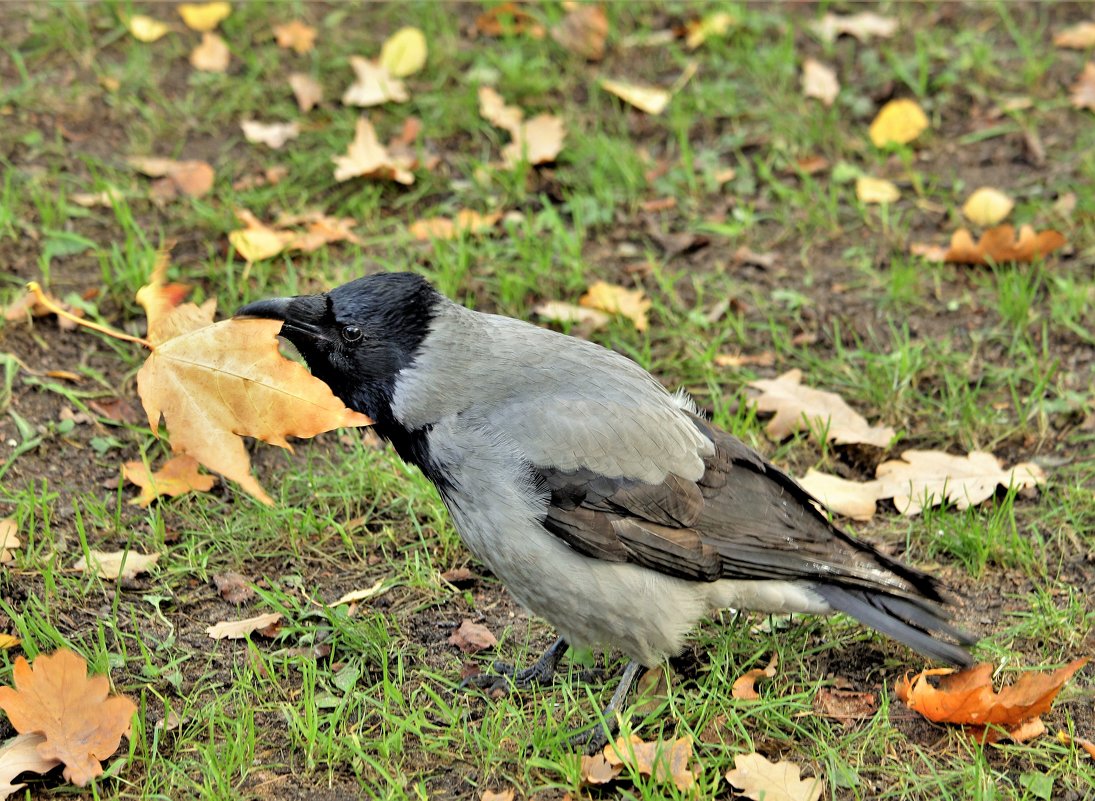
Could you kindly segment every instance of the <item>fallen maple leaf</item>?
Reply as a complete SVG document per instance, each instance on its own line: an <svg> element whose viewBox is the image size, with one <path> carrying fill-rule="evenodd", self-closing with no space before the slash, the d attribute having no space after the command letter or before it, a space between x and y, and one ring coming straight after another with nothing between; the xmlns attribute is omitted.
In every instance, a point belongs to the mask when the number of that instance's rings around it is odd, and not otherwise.
<svg viewBox="0 0 1095 801"><path fill-rule="evenodd" d="M264 123L246 119L241 121L240 125L246 140L252 143L264 144L273 149L280 149L286 142L299 136L300 131L299 124L295 122L271 123Z"/></svg>
<svg viewBox="0 0 1095 801"><path fill-rule="evenodd" d="M199 197L209 192L212 188L215 175L214 169L206 162L198 160L178 160L156 157L133 156L126 159L129 164L143 174L150 177L165 177L182 193L190 196Z"/></svg>
<svg viewBox="0 0 1095 801"><path fill-rule="evenodd" d="M428 53L427 41L422 31L414 27L408 26L400 29L393 34L383 43L378 60L379 65L386 70L388 74L397 78L407 77L421 70L427 61Z"/></svg>
<svg viewBox="0 0 1095 801"><path fill-rule="evenodd" d="M800 766L786 761L774 763L756 752L744 755L740 754L734 756L735 768L727 772L725 777L728 782L740 790L742 795L755 801L818 801L824 788L822 778L800 779Z"/></svg>
<svg viewBox="0 0 1095 801"><path fill-rule="evenodd" d="M867 444L882 448L888 447L896 432L889 426L869 426L864 418L852 409L839 395L801 385L802 372L794 368L775 379L765 379L751 382L750 386L763 392L755 400L758 412L775 412L775 416L767 423L766 432L773 439L780 440L805 427L815 434L824 433L827 440L839 444Z"/></svg>
<svg viewBox="0 0 1095 801"><path fill-rule="evenodd" d="M866 204L886 204L896 202L900 197L900 191L896 185L888 180L866 176L859 176L856 180L855 190L857 199Z"/></svg>
<svg viewBox="0 0 1095 801"><path fill-rule="evenodd" d="M389 102L403 103L409 100L409 95L402 81L388 72L384 67L373 61L357 56L350 56L350 63L356 77L355 81L347 88L342 97L342 104L366 107L379 105Z"/></svg>
<svg viewBox="0 0 1095 801"><path fill-rule="evenodd" d="M539 39L544 36L544 28L531 14L512 1L508 1L500 4L482 13L476 18L475 27L478 32L488 36L497 37L510 34L527 34L532 38Z"/></svg>
<svg viewBox="0 0 1095 801"><path fill-rule="evenodd" d="M0 634L0 650L9 650L21 644L21 639L16 636L8 634Z"/></svg>
<svg viewBox="0 0 1095 801"><path fill-rule="evenodd" d="M1085 21L1066 28L1054 35L1053 42L1055 46L1063 48L1085 50L1095 46L1095 22Z"/></svg>
<svg viewBox="0 0 1095 801"><path fill-rule="evenodd" d="M1006 729L1016 730L1048 711L1061 688L1090 659L1084 656L1051 673L1025 672L1014 684L995 692L992 686L993 666L986 662L959 672L949 668L937 668L923 671L910 680L907 674L895 686L895 694L911 708L934 722L960 724L965 726L971 735L980 740L984 739L987 726L1000 726ZM933 687L926 679L931 676L939 676L938 687ZM1030 738L1030 732L1019 731L1016 736Z"/></svg>
<svg viewBox="0 0 1095 801"><path fill-rule="evenodd" d="M145 15L132 15L125 20L126 28L135 39L144 43L153 43L168 33L170 29L167 25L160 21Z"/></svg>
<svg viewBox="0 0 1095 801"><path fill-rule="evenodd" d="M409 231L416 240L423 241L434 239L444 240L457 238L466 234L476 234L484 232L493 227L502 217L502 212L495 212L484 214L471 210L460 210L454 218L435 217L416 221L410 225Z"/></svg>
<svg viewBox="0 0 1095 801"><path fill-rule="evenodd" d="M757 700L762 698L756 689L756 681L765 678L771 679L775 676L778 663L778 655L773 653L767 666L763 668L755 668L746 672L732 684L732 697L741 700Z"/></svg>
<svg viewBox="0 0 1095 801"><path fill-rule="evenodd" d="M866 41L873 37L891 38L897 30L897 21L891 18L886 18L871 12L863 12L851 15L840 15L828 13L810 25L819 38L827 42L833 42L840 34L850 35L861 41Z"/></svg>
<svg viewBox="0 0 1095 801"><path fill-rule="evenodd" d="M174 497L193 491L206 492L212 488L215 482L215 477L198 472L199 463L190 456L182 455L169 459L158 471L152 472L149 466L140 461L131 461L124 464L123 471L126 479L141 488L139 496L131 500L131 504L146 507L154 500L163 495Z"/></svg>
<svg viewBox="0 0 1095 801"><path fill-rule="evenodd" d="M976 225L983 227L998 225L1009 215L1014 206L1014 201L1007 195L999 190L989 187L981 187L974 191L962 206L962 211L966 218Z"/></svg>
<svg viewBox="0 0 1095 801"><path fill-rule="evenodd" d="M658 740L646 742L632 733L628 739L618 738L615 742L605 746L602 753L609 766L621 768L626 765L639 774L650 777L656 782L663 783L671 780L679 790L686 791L693 787L700 769L699 765L692 767L688 766L693 754L692 738L686 735L671 742Z"/></svg>
<svg viewBox="0 0 1095 801"><path fill-rule="evenodd" d="M710 38L724 36L737 19L727 12L714 12L698 20L693 20L686 24L685 46L690 50L695 50Z"/></svg>
<svg viewBox="0 0 1095 801"><path fill-rule="evenodd" d="M891 100L881 109L870 126L869 133L872 143L879 148L892 144L906 144L917 138L930 125L927 117L916 101L906 98Z"/></svg>
<svg viewBox="0 0 1095 801"><path fill-rule="evenodd" d="M597 281L590 286L586 293L579 300L579 305L613 314L623 315L632 321L638 331L642 332L648 329L648 313L652 303L640 289L631 290L602 281Z"/></svg>
<svg viewBox="0 0 1095 801"><path fill-rule="evenodd" d="M294 50L299 56L309 52L314 48L317 32L315 28L299 20L294 20L288 23L275 25L273 29L277 45L282 48Z"/></svg>
<svg viewBox="0 0 1095 801"><path fill-rule="evenodd" d="M79 572L92 572L101 578L113 580L128 580L148 571L156 564L161 554L142 554L138 552L127 550L108 552L89 550L87 556L80 558L72 567Z"/></svg>
<svg viewBox="0 0 1095 801"><path fill-rule="evenodd" d="M63 775L69 781L81 787L104 772L100 761L116 752L123 734L128 735L131 718L138 707L128 698L120 695L109 697L110 684L106 674L88 678L86 660L69 650L63 649L51 654L39 654L32 667L22 655L16 658L13 670L14 689L0 686L0 705L14 728L21 734L38 733L46 739L37 746L38 755L45 760L59 760L65 764Z"/></svg>
<svg viewBox="0 0 1095 801"><path fill-rule="evenodd" d="M801 82L804 96L819 99L825 106L831 106L839 94L840 86L834 69L812 58L807 58L803 63Z"/></svg>
<svg viewBox="0 0 1095 801"><path fill-rule="evenodd" d="M305 73L293 72L288 77L288 82L300 110L306 113L323 100L323 89L317 80Z"/></svg>
<svg viewBox="0 0 1095 801"><path fill-rule="evenodd" d="M1095 62L1089 62L1084 68L1076 83L1071 88L1070 100L1074 108L1095 110Z"/></svg>
<svg viewBox="0 0 1095 801"><path fill-rule="evenodd" d="M591 61L600 61L605 55L605 41L608 33L609 23L603 7L599 5L574 5L561 22L551 28L551 36L559 44L568 50Z"/></svg>
<svg viewBox="0 0 1095 801"><path fill-rule="evenodd" d="M21 542L17 536L18 531L18 527L14 518L5 518L0 521L0 563L6 563L12 561L13 557L12 551L22 546Z"/></svg>
<svg viewBox="0 0 1095 801"><path fill-rule="evenodd" d="M183 3L178 6L177 10L186 26L196 31L203 32L213 31L219 24L231 14L231 6L229 2L222 2L192 3Z"/></svg>
<svg viewBox="0 0 1095 801"><path fill-rule="evenodd" d="M199 45L191 52L189 60L191 65L199 71L218 73L226 72L229 66L231 56L227 44L217 33L208 32L202 34L202 39Z"/></svg>
<svg viewBox="0 0 1095 801"><path fill-rule="evenodd" d="M43 758L38 752L38 746L44 743L45 739L42 735L34 733L19 734L0 745L0 799L6 799L14 792L24 787L24 784L11 784L15 777L25 772L44 774L61 764L60 760Z"/></svg>
<svg viewBox="0 0 1095 801"><path fill-rule="evenodd" d="M455 631L450 635L448 642L457 647L464 653L474 653L497 645L497 640L487 627L465 619Z"/></svg>
<svg viewBox="0 0 1095 801"><path fill-rule="evenodd" d="M411 170L417 162L412 156L391 153L378 140L374 128L368 120L362 117L357 120L354 139L350 144L346 155L334 157L335 169L334 174L335 180L341 182L356 177L390 180L406 185L414 184L414 176Z"/></svg>
<svg viewBox="0 0 1095 801"><path fill-rule="evenodd" d="M492 124L509 132L512 141L504 147L502 153L505 166L511 168L524 160L533 165L554 161L561 149L566 135L565 125L560 118L549 114L540 114L525 122L523 110L515 106L506 106L501 96L493 88L485 86L478 90L479 108L481 116Z"/></svg>
<svg viewBox="0 0 1095 801"><path fill-rule="evenodd" d="M245 619L219 622L206 628L206 632L209 638L216 640L225 639L244 639L254 632L266 637L274 637L280 629L280 622L284 616L279 613L268 613Z"/></svg>
<svg viewBox="0 0 1095 801"><path fill-rule="evenodd" d="M1012 225L1002 225L985 231L975 244L968 229L960 228L953 234L949 247L944 247L914 243L910 248L910 252L932 261L974 265L1009 262L1024 263L1043 257L1065 245L1067 240L1058 231L1048 230L1036 233L1030 225L1023 225L1017 235Z"/></svg>

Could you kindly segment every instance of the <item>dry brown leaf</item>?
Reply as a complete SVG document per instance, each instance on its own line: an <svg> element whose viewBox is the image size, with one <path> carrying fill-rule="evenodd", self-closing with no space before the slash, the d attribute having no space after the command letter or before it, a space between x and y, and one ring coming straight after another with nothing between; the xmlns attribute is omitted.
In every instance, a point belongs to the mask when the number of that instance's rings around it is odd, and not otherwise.
<svg viewBox="0 0 1095 801"><path fill-rule="evenodd" d="M632 321L638 331L646 331L648 327L648 313L652 303L640 289L631 290L602 281L597 281L589 287L588 291L579 300L579 305L613 314L623 315Z"/></svg>
<svg viewBox="0 0 1095 801"><path fill-rule="evenodd" d="M403 78L418 72L424 67L428 56L427 42L422 30L408 25L398 30L383 43L378 60L379 65L390 75L396 78Z"/></svg>
<svg viewBox="0 0 1095 801"><path fill-rule="evenodd" d="M824 433L827 440L839 444L867 444L882 448L888 447L895 435L894 429L887 426L869 426L864 418L852 409L839 395L801 385L802 372L795 368L776 378L754 381L750 385L763 393L755 399L759 412L774 412L775 416L767 423L766 432L772 439L780 440L805 427L815 434Z"/></svg>
<svg viewBox="0 0 1095 801"><path fill-rule="evenodd" d="M193 30L201 32L211 32L225 19L231 14L231 6L229 2L222 2L192 3L183 3L178 6L177 10L186 26Z"/></svg>
<svg viewBox="0 0 1095 801"><path fill-rule="evenodd" d="M1054 45L1062 48L1084 50L1095 47L1095 21L1085 21L1071 26L1055 34L1053 40Z"/></svg>
<svg viewBox="0 0 1095 801"><path fill-rule="evenodd" d="M853 519L863 521L871 519L876 511L876 502L879 498L880 487L878 481L859 482L846 479L810 468L798 482L803 488L833 512Z"/></svg>
<svg viewBox="0 0 1095 801"><path fill-rule="evenodd" d="M628 766L640 775L649 776L656 782L664 783L672 781L678 790L686 791L694 786L696 777L700 771L700 766L690 766L693 754L692 738L687 736L668 742L659 740L647 742L633 734L626 740L620 736L614 743L605 746L602 753L609 766L616 767Z"/></svg>
<svg viewBox="0 0 1095 801"><path fill-rule="evenodd" d="M875 693L835 689L822 688L817 691L814 701L814 710L822 716L838 720L846 725L850 725L855 721L873 717L878 707Z"/></svg>
<svg viewBox="0 0 1095 801"><path fill-rule="evenodd" d="M230 603L237 604L245 603L255 597L255 591L252 583L245 575L232 571L228 571L222 574L215 574L212 579L221 598Z"/></svg>
<svg viewBox="0 0 1095 801"><path fill-rule="evenodd" d="M866 41L873 37L891 38L897 30L897 21L891 18L883 17L872 12L863 12L844 16L828 13L810 25L820 39L831 43L840 35L850 35L861 41Z"/></svg>
<svg viewBox="0 0 1095 801"><path fill-rule="evenodd" d="M825 106L831 106L839 94L840 86L835 70L831 67L813 58L808 58L803 62L802 81L803 96L819 99Z"/></svg>
<svg viewBox="0 0 1095 801"><path fill-rule="evenodd" d="M562 21L551 28L551 36L555 41L568 50L591 61L600 61L605 56L605 42L608 32L608 19L602 5L574 5Z"/></svg>
<svg viewBox="0 0 1095 801"><path fill-rule="evenodd" d="M598 310L577 305L558 301L549 301L533 307L533 312L543 318L557 322L587 325L592 330L596 330L607 325L611 319L610 315Z"/></svg>
<svg viewBox="0 0 1095 801"><path fill-rule="evenodd" d="M917 138L929 125L928 118L916 102L906 97L888 102L880 111L870 126L869 135L873 144L880 148L890 144L906 144Z"/></svg>
<svg viewBox="0 0 1095 801"><path fill-rule="evenodd" d="M416 162L412 156L392 153L380 143L370 122L364 118L359 118L356 125L354 139L350 144L346 155L334 157L335 169L334 174L335 180L341 182L357 177L391 180L404 185L414 184L414 175L411 171Z"/></svg>
<svg viewBox="0 0 1095 801"><path fill-rule="evenodd" d="M307 215L302 221L307 223L305 230L294 233L292 238L287 245L287 249L309 253L329 244L345 241L360 245L362 240L350 229L357 223L351 218L338 218L316 213L312 215ZM279 224L291 224L284 222L279 218Z"/></svg>
<svg viewBox="0 0 1095 801"><path fill-rule="evenodd" d="M275 636L280 629L280 622L283 616L279 613L268 613L246 619L230 621L222 621L210 626L205 629L208 637L215 640L226 639L244 639L254 632L266 637Z"/></svg>
<svg viewBox="0 0 1095 801"><path fill-rule="evenodd" d="M14 518L5 518L0 521L0 563L6 563L12 561L13 557L13 551L21 546L22 544L17 535L18 531L18 527Z"/></svg>
<svg viewBox="0 0 1095 801"><path fill-rule="evenodd" d="M525 122L523 110L515 106L506 106L503 99L493 88L484 86L478 90L480 115L493 125L509 132L512 140L502 151L505 166L510 168L525 160L531 165L554 161L562 148L566 133L562 119L550 114L540 114Z"/></svg>
<svg viewBox="0 0 1095 801"><path fill-rule="evenodd" d="M354 83L349 86L342 96L342 104L366 107L370 107L390 102L402 103L408 101L410 97L402 81L392 75L382 66L370 60L357 56L350 56L350 63L356 77Z"/></svg>
<svg viewBox="0 0 1095 801"><path fill-rule="evenodd" d="M511 787L497 792L488 790L484 790L479 801L514 801L515 792Z"/></svg>
<svg viewBox="0 0 1095 801"><path fill-rule="evenodd" d="M660 87L623 81L601 78L598 83L605 90L644 112L653 115L658 115L662 113L672 97L672 93L668 90Z"/></svg>
<svg viewBox="0 0 1095 801"><path fill-rule="evenodd" d="M776 358L774 353L770 351L764 351L757 354L727 353L716 354L712 360L715 365L721 367L739 367L755 365L760 366L771 366L775 364Z"/></svg>
<svg viewBox="0 0 1095 801"><path fill-rule="evenodd" d="M896 202L900 197L900 190L895 184L887 180L868 176L859 176L856 180L855 188L857 199L866 204L886 204Z"/></svg>
<svg viewBox="0 0 1095 801"><path fill-rule="evenodd" d="M107 552L90 549L86 557L81 557L72 567L79 572L93 572L101 578L113 580L130 580L142 573L148 572L158 561L161 555L157 553L149 554L123 550Z"/></svg>
<svg viewBox="0 0 1095 801"><path fill-rule="evenodd" d="M383 595L390 588L386 587L383 579L378 579L373 585L365 589L350 591L341 596L338 600L327 605L333 607L340 605L359 602Z"/></svg>
<svg viewBox="0 0 1095 801"><path fill-rule="evenodd" d="M235 213L244 223L246 227L229 232L229 240L238 253L249 263L266 259L288 250L298 250L308 253L333 242L348 241L359 245L361 241L351 229L355 222L352 218L329 217L319 212L309 212L302 215L279 217L276 227L265 224L246 209L237 209ZM302 231L287 230L284 226L296 226L303 223L308 227Z"/></svg>
<svg viewBox="0 0 1095 801"><path fill-rule="evenodd" d="M294 50L298 54L302 55L309 52L314 48L317 32L315 28L299 20L294 20L288 23L275 25L273 29L277 45L282 48Z"/></svg>
<svg viewBox="0 0 1095 801"><path fill-rule="evenodd" d="M1010 213L1014 206L1014 202L1008 195L997 189L990 187L980 187L971 194L962 207L963 215L977 226L986 227L997 225L1003 221Z"/></svg>
<svg viewBox="0 0 1095 801"><path fill-rule="evenodd" d="M992 686L993 666L986 662L959 672L946 668L924 670L911 680L907 675L895 685L895 694L912 709L932 721L964 725L972 736L982 741L987 725L999 726L1015 732L1014 737L1029 739L1039 729L1035 723L1032 728L1023 726L1050 710L1054 699L1064 684L1090 660L1084 656L1051 673L1026 672L1012 685L995 692ZM939 676L938 687L933 687L926 679L931 676Z"/></svg>
<svg viewBox="0 0 1095 801"><path fill-rule="evenodd" d="M945 247L915 243L910 248L910 252L930 260L973 265L986 265L992 262L999 263L1010 262L1025 263L1043 257L1064 246L1067 240L1058 231L1048 230L1036 233L1030 225L1023 225L1017 235L1012 225L1003 225L985 231L976 243L967 229L958 229L953 235L949 247Z"/></svg>
<svg viewBox="0 0 1095 801"><path fill-rule="evenodd" d="M800 766L784 761L773 763L758 753L734 755L735 768L726 773L726 780L741 791L742 795L755 801L818 801L824 788L822 778L800 779Z"/></svg>
<svg viewBox="0 0 1095 801"><path fill-rule="evenodd" d="M207 162L196 160L179 160L157 157L132 156L127 159L127 163L143 174L150 177L166 177L182 193L196 198L206 194L212 189L215 173L213 169Z"/></svg>
<svg viewBox="0 0 1095 801"><path fill-rule="evenodd" d="M173 457L163 464L158 471L152 472L149 466L140 461L132 461L125 463L123 470L126 479L141 488L140 494L129 502L147 508L155 498L165 495L175 497L192 491L207 492L213 487L215 480L213 476L199 473L197 461L189 456L182 455Z"/></svg>
<svg viewBox="0 0 1095 801"><path fill-rule="evenodd" d="M527 34L532 38L539 39L544 36L544 28L534 17L514 2L504 2L482 13L476 18L475 27L478 32L487 36L498 37L510 34Z"/></svg>
<svg viewBox="0 0 1095 801"><path fill-rule="evenodd" d="M465 619L449 638L448 642L457 647L464 653L474 653L494 646L498 643L496 638L487 627Z"/></svg>
<svg viewBox="0 0 1095 801"><path fill-rule="evenodd" d="M757 700L762 698L756 689L756 682L765 678L771 679L776 675L778 662L778 655L773 653L766 667L751 669L734 681L732 688L732 697L741 700Z"/></svg>
<svg viewBox="0 0 1095 801"><path fill-rule="evenodd" d="M956 456L938 451L908 450L901 453L901 459L882 462L875 472L879 498L891 497L899 512L911 516L917 514L927 506L939 505L945 499L960 509L979 504L994 494L998 485L1023 489L1040 485L1045 482L1045 474L1037 465L1029 462L1018 464L1009 469L1003 469L999 460L991 453L974 451L965 456Z"/></svg>
<svg viewBox="0 0 1095 801"><path fill-rule="evenodd" d="M580 778L583 785L600 785L607 784L615 780L623 770L622 762L610 763L602 751L592 755L581 755Z"/></svg>
<svg viewBox="0 0 1095 801"><path fill-rule="evenodd" d="M39 654L32 666L21 656L16 658L13 670L14 689L0 686L0 706L6 713L13 727L21 734L36 733L44 736L45 741L37 746L38 756L45 760L58 760L66 765L62 774L69 781L81 787L104 772L100 761L116 752L123 734L128 735L131 719L137 708L129 698L118 695L109 697L110 683L106 674L88 678L86 661L71 651L64 648L52 654Z"/></svg>
<svg viewBox="0 0 1095 801"><path fill-rule="evenodd" d="M732 25L736 24L736 20L731 14L724 12L714 12L701 19L691 21L686 25L685 43L688 50L695 50L710 38L724 36Z"/></svg>
<svg viewBox="0 0 1095 801"><path fill-rule="evenodd" d="M292 72L287 79L300 110L306 113L320 103L323 98L323 90L319 82L309 75L298 72Z"/></svg>
<svg viewBox="0 0 1095 801"><path fill-rule="evenodd" d="M126 19L125 24L131 35L136 39L144 43L153 43L168 33L170 29L167 25L160 21L145 15L134 15Z"/></svg>
<svg viewBox="0 0 1095 801"><path fill-rule="evenodd" d="M1095 110L1095 62L1089 62L1084 68L1076 83L1071 88L1070 100L1074 108Z"/></svg>
<svg viewBox="0 0 1095 801"><path fill-rule="evenodd" d="M457 238L467 234L476 234L488 231L503 217L501 211L484 214L471 210L460 210L454 218L435 217L416 221L410 225L409 232L417 241L427 241L433 239L447 240Z"/></svg>
<svg viewBox="0 0 1095 801"><path fill-rule="evenodd" d="M38 317L48 316L54 313L51 307L41 302L34 293L29 292L14 301L4 309L4 319L8 321L20 321ZM44 295L52 306L60 308L69 314L78 317L84 317L84 311L78 307L71 306L45 291ZM57 323L59 328L65 331L74 330L78 325L65 316L58 316Z"/></svg>
<svg viewBox="0 0 1095 801"><path fill-rule="evenodd" d="M158 264L149 283L136 294L149 317L149 336L154 349L138 373L138 389L152 431L158 431L161 415L166 422L174 452L192 456L208 468L235 481L264 504L273 502L250 473L250 461L241 436L251 436L291 450L286 436L309 437L336 427L370 425L369 418L347 409L321 380L314 378L304 367L279 355L277 337L281 321L237 318L212 324L215 300L198 307L192 302L164 311L163 297L166 262Z"/></svg>
<svg viewBox="0 0 1095 801"><path fill-rule="evenodd" d="M227 71L230 61L230 52L226 43L217 33L203 33L201 42L190 54L190 64L199 71L222 73Z"/></svg>
<svg viewBox="0 0 1095 801"><path fill-rule="evenodd" d="M22 784L11 784L15 777L25 772L44 774L61 764L60 760L43 758L38 752L38 746L46 742L42 735L34 733L19 734L0 745L0 799L5 799L26 785Z"/></svg>
<svg viewBox="0 0 1095 801"><path fill-rule="evenodd" d="M240 124L245 138L248 142L264 144L273 149L280 149L286 142L299 136L300 131L299 124L295 122L271 123L264 123L252 120L242 120Z"/></svg>

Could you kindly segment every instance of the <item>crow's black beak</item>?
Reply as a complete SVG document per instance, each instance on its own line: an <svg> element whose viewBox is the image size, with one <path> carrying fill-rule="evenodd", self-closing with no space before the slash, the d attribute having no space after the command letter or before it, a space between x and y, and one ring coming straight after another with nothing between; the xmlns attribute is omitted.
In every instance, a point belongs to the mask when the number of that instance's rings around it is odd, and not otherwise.
<svg viewBox="0 0 1095 801"><path fill-rule="evenodd" d="M280 334L299 348L303 348L309 341L314 342L330 338L329 326L324 324L327 313L327 299L325 295L308 295L306 296L272 298L258 301L248 304L236 311L234 317L248 317L280 320L284 323Z"/></svg>

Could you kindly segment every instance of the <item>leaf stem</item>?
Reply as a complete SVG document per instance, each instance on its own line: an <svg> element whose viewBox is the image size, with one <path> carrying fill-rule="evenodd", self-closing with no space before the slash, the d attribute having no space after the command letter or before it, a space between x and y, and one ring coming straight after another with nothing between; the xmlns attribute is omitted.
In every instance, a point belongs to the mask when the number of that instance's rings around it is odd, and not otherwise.
<svg viewBox="0 0 1095 801"><path fill-rule="evenodd" d="M155 348L150 341L86 320L73 314L62 308L46 295L37 281L32 281L27 284L27 290L34 295L36 301L51 312L76 324L117 339L140 344L151 350Z"/></svg>

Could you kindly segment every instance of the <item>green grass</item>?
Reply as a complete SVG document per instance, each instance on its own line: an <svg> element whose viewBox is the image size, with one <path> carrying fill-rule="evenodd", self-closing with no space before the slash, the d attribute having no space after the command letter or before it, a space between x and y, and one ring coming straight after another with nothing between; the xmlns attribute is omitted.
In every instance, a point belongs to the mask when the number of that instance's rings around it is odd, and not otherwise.
<svg viewBox="0 0 1095 801"><path fill-rule="evenodd" d="M1084 582L1095 541L1091 352L1095 339L1095 133L1089 112L1070 109L1065 92L1088 55L1052 48L1051 37L1077 13L1064 6L883 7L902 24L895 39L819 41L808 29L815 10L735 4L731 31L690 53L680 41L650 47L633 43L705 12L692 4L609 4L609 56L599 65L570 56L549 37L469 38L477 6L255 4L238 4L220 29L234 53L228 75L193 73L186 59L198 36L180 27L155 45L133 41L120 20L137 11L178 22L169 6L30 4L0 24L0 306L36 279L98 320L140 334L144 318L134 299L164 245L174 242L171 279L194 284L194 299L217 298L222 315L253 298L321 290L373 270L415 270L467 305L529 319L540 300L576 301L595 278L644 287L654 304L648 333L619 320L592 336L690 391L718 422L798 476L812 465L867 479L881 455L819 445L805 434L774 444L745 400L747 381L798 366L812 385L838 392L870 419L896 427L901 448L990 449L1007 461L1040 460L1051 476L1039 495L1003 493L977 509L938 508L907 519L884 507L872 522L845 526L942 575L970 597L963 618L985 638L977 655L1000 665L1001 678L1089 653L1095 612ZM0 517L15 516L24 545L0 575L0 610L27 656L69 645L140 703L132 735L85 798L469 797L512 786L525 798L685 797L645 776L625 776L614 789L582 788L569 732L593 724L615 681L580 682L578 664L551 686L493 701L458 691L463 662L532 661L554 636L542 622L527 618L467 554L429 483L355 431L298 444L296 455L258 451L258 476L279 503L267 509L227 486L136 510L119 478L121 461L161 462L170 451L141 421L123 424L97 413L93 401L134 396L139 349L40 321L0 326ZM726 612L702 626L675 667L668 698L623 726L646 738L692 735L702 770L697 797L728 797L723 777L736 755L756 749L825 776L829 799L1032 799L1092 793L1095 763L1053 736L1059 729L1093 739L1090 670L1078 674L1047 720L1051 732L1029 744L979 748L961 734L917 723L892 696L893 680L922 664L916 656L844 618L774 621ZM359 111L336 102L351 78L349 55L375 56L384 37L405 23L422 27L432 49L426 70L408 80L412 101L365 111L385 141L412 115L422 120L422 144L443 161L409 188L364 181L333 183L331 157L346 151ZM1042 264L976 268L929 264L907 253L909 242L941 242L960 224L963 199L980 184L994 184L1018 199L1012 221L1063 230L1070 248ZM227 244L239 207L266 221L312 208L354 219L363 247L340 244L248 265ZM476 87L492 83L509 103L566 117L568 136L557 165L508 171L497 166L507 136L478 117ZM218 169L212 193L158 204L124 158L132 154L206 159ZM301 119L285 81L291 71L309 72L325 85L326 102L305 117L302 136L277 152L244 142L238 121ZM871 118L890 95L917 97L933 125L915 144L882 153L865 136ZM488 236L418 244L405 232L410 221L465 209L517 211ZM669 85L693 59L699 68L661 117L644 116L597 87L598 75ZM118 585L70 569L91 548L163 553L153 574ZM813 713L815 691L841 678L880 696L877 714L848 726ZM211 622L270 611L285 615L277 638L212 642L203 631ZM806 55L836 65L844 88L832 109L801 98L798 74ZM298 14L319 28L318 48L303 57L275 47L270 27ZM501 640L497 649L467 658L445 641L464 617L486 622ZM732 700L728 685L776 652L781 666L756 703ZM860 173L896 179L904 196L889 209L857 202L853 177ZM258 595L239 609L218 598L211 578L230 569L252 578ZM715 367L716 354L769 351L774 366ZM362 605L328 607L340 594L383 581L384 594ZM236 189L233 183L277 164L289 170L280 184ZM772 268L749 266L733 257L739 247L776 254ZM111 208L79 206L75 194L117 189ZM1025 161L1024 130L1044 141L1046 166ZM77 791L52 778L32 784L31 798ZM454 587L439 573L471 563L477 579ZM796 162L819 155L831 168L807 176ZM623 663L610 653L593 660L610 677ZM550 24L565 13L552 3L533 10ZM676 207L646 212L642 203L670 196ZM40 372L59 368L81 375L78 385ZM1072 191L1076 209L1063 216L1053 203ZM92 424L61 420L61 408L92 416ZM0 680L7 682L14 654L1 653ZM1018 96L1030 104L991 114Z"/></svg>

